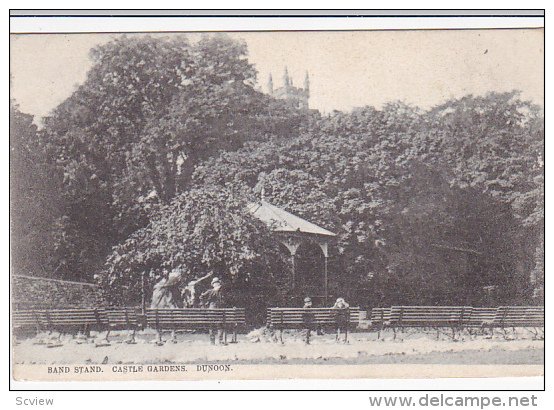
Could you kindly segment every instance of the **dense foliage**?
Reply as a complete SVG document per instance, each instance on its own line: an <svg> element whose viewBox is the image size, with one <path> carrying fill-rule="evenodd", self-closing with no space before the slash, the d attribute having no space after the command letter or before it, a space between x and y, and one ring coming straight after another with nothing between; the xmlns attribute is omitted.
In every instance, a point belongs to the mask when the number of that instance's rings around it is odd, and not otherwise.
<svg viewBox="0 0 554 410"><path fill-rule="evenodd" d="M425 113L401 104L390 104L379 110L367 107L347 114L337 113L321 120L303 135L292 139L250 144L244 149L215 158L196 168L195 179L199 185L230 184L250 186L255 192L262 184L270 201L339 233L338 252L333 257L338 291L365 304L417 303L456 303L481 304L530 301L542 277L531 273L542 262L537 250L542 248L542 142L541 117L536 108L518 98L517 94L507 93L459 99Z"/></svg>
<svg viewBox="0 0 554 410"><path fill-rule="evenodd" d="M107 269L101 277L102 285L112 293L120 296L119 303L140 303L143 275L148 295L161 270L181 269L185 281L210 272L224 281L228 288L235 288L235 295L229 297L244 297L244 286L263 286L271 290L273 297L279 297L279 291L267 281L288 269L287 262L279 251L278 245L267 226L250 215L243 192L235 192L219 187L192 188L177 196L167 205L160 207L148 226L137 231L121 244L116 246L107 260ZM262 271L266 278L256 278ZM242 305L239 300L236 305Z"/></svg>
<svg viewBox="0 0 554 410"><path fill-rule="evenodd" d="M149 294L155 277L164 269L181 269L188 277L212 270L229 284L232 305L284 303L290 294L289 261L270 231L247 212L248 203L259 199L262 189L268 201L337 233L337 238L330 248L331 293L364 306L402 304L467 304L530 303L542 300L544 277L544 132L542 111L513 93L495 93L452 100L426 111L400 103L389 103L380 109L365 107L322 117L315 111L293 109L284 101L276 100L256 90L256 72L247 59L246 44L217 35L190 44L185 37L121 37L92 51L94 65L83 84L45 120L45 127L38 132L31 119L13 107L11 135L13 182L14 260L16 270L100 281L110 303L139 303L143 285ZM304 266L310 266L309 258L318 259L317 250L305 257Z"/></svg>
<svg viewBox="0 0 554 410"><path fill-rule="evenodd" d="M158 206L169 203L175 196L188 188L192 171L199 162L223 150L239 148L246 140L263 139L288 132L296 132L306 119L282 102L273 100L254 89L255 71L246 58L246 45L223 36L205 37L191 46L185 37L160 38L146 37L121 37L92 50L91 57L95 63L89 72L85 82L47 118L39 136L45 143L51 163L63 180L63 189L57 193L64 208L59 224L57 248L65 261L59 272L65 275L84 275L90 280L95 272L101 269L112 247L126 240L131 234L147 225L154 209Z"/></svg>
<svg viewBox="0 0 554 410"><path fill-rule="evenodd" d="M55 275L63 271L65 254L59 252L60 228L64 221L63 204L58 197L63 185L61 177L48 154L46 146L39 138L32 116L20 112L19 108L15 102L11 100L10 109L10 198L12 261L13 270L20 274L29 274L43 276Z"/></svg>

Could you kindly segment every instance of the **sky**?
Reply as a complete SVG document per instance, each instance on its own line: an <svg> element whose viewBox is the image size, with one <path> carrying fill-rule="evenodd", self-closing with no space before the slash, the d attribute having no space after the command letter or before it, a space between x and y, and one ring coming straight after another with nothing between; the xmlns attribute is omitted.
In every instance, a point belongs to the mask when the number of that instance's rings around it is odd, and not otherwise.
<svg viewBox="0 0 554 410"><path fill-rule="evenodd" d="M231 37L246 40L249 51L249 59L257 68L259 85L265 92L268 75L272 73L275 88L281 86L283 71L286 65L295 85L302 86L306 70L310 76L310 106L325 113L334 110L346 111L359 106L369 105L380 107L387 102L399 100L426 109L452 98L458 98L468 94L483 95L491 91L521 90L523 98L542 105L544 92L544 44L543 29L513 29L489 30L416 30L305 32L247 32L231 33ZM111 39L118 34L32 34L11 36L11 54L10 65L12 98L16 100L22 111L38 117L45 116L72 93L75 88L84 81L92 63L89 57L90 49Z"/></svg>

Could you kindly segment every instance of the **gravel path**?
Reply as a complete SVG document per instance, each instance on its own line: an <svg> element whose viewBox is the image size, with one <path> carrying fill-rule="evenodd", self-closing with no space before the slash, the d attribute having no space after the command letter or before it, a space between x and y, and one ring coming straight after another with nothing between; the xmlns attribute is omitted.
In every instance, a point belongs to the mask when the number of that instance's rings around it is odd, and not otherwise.
<svg viewBox="0 0 554 410"><path fill-rule="evenodd" d="M52 336L44 335L19 341L14 346L14 362L24 364L99 364L104 362L112 364L187 363L210 363L214 362L237 363L281 363L285 364L308 363L341 364L394 363L465 364L544 364L544 341L525 336L514 340L506 340L498 335L491 339L479 337L454 342L446 336L437 341L434 334L414 333L403 335L404 340L392 340L391 335L385 335L385 340L376 340L376 333L351 333L348 344L336 343L333 335L314 336L311 345L306 345L298 333L285 334L284 344L265 339L239 334L238 343L224 346L211 346L207 334L182 334L177 336L177 343L167 342L161 346L155 344L155 332L145 331L138 335L136 344L124 344L124 335L115 335L109 346L95 347L102 340L98 334L96 339L82 340L65 337L61 340L61 346L50 348L46 345L36 344L39 340L50 341Z"/></svg>

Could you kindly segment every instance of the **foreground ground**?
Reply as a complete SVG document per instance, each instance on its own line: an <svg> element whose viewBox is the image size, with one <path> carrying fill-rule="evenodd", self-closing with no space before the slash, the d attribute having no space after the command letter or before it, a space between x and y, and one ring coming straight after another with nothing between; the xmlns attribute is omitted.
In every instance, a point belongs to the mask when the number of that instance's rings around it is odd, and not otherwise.
<svg viewBox="0 0 554 410"><path fill-rule="evenodd" d="M89 339L64 336L57 342L57 335L40 334L35 337L19 338L14 345L14 363L19 364L101 364L201 363L284 364L320 363L325 364L387 364L392 363L419 364L544 364L544 341L534 339L532 334L522 329L517 334L486 336L473 336L465 334L455 341L443 334L437 341L436 332L410 331L393 340L392 333L385 332L378 341L376 332L350 333L348 343L337 343L333 334L314 336L310 345L304 343L302 334L297 332L285 332L283 344L266 331L255 331L247 335L238 335L238 343L211 346L207 333L178 333L176 343L172 343L170 334L164 334L165 343L161 345L156 344L156 333L149 330L137 333L136 344L125 344L128 334L122 331L110 338L110 344L102 341L104 334L95 334Z"/></svg>

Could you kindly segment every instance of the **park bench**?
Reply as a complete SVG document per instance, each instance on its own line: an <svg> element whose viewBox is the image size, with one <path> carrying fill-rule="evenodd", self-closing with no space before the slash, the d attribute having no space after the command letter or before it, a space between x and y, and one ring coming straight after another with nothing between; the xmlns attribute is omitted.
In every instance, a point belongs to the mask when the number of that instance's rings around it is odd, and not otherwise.
<svg viewBox="0 0 554 410"><path fill-rule="evenodd" d="M360 311L359 307L345 308L347 309L323 308L268 308L267 321L268 326L279 330L280 334L280 340L283 344L283 330L288 329L307 329L306 341L309 342L310 331L322 328L331 328L337 332L337 340L340 335L340 331L344 331L344 341L346 342L348 338L348 329L358 326Z"/></svg>
<svg viewBox="0 0 554 410"><path fill-rule="evenodd" d="M99 308L70 308L66 309L42 309L19 311L14 311L13 315L14 323L14 328L25 328L34 327L38 330L59 331L61 334L70 332L87 331L93 328L102 329L106 326L106 322L103 309Z"/></svg>
<svg viewBox="0 0 554 410"><path fill-rule="evenodd" d="M495 316L487 326L493 331L494 328L499 328L503 330L505 337L507 328L512 328L515 335L515 328L521 328L534 329L535 336L537 336L540 328L544 328L544 307L540 306L499 306L496 310Z"/></svg>
<svg viewBox="0 0 554 410"><path fill-rule="evenodd" d="M92 329L102 330L106 328L107 323L104 314L104 309L100 308L70 308L68 309L48 309L40 312L44 314L45 325L48 330L57 331L61 334L68 333L74 334L78 332L88 333Z"/></svg>
<svg viewBox="0 0 554 410"><path fill-rule="evenodd" d="M447 328L452 331L452 338L455 339L456 335L456 331L460 331L471 316L472 307L466 306L391 306L389 325L393 330L396 339L396 329L400 329L402 333L405 328L429 328L437 330L437 339L439 336L441 329Z"/></svg>
<svg viewBox="0 0 554 410"><path fill-rule="evenodd" d="M482 330L488 327L492 322L497 312L497 308L481 307L473 307L469 316L464 319L463 327L470 332L474 329Z"/></svg>
<svg viewBox="0 0 554 410"><path fill-rule="evenodd" d="M233 337L232 342L237 342L237 331L239 327L245 325L245 310L242 308L216 308L212 309L196 308L178 308L174 309L146 309L146 320L147 326L157 330L160 343L162 340L162 332L170 330L175 336L175 332L181 330L191 330L222 329L224 333L224 341L227 342L227 334L229 331L233 332Z"/></svg>
<svg viewBox="0 0 554 410"><path fill-rule="evenodd" d="M110 308L106 308L105 315L108 330L105 339L109 344L109 335L112 330L127 330L131 331L130 337L125 343L135 343L135 339L136 331L144 327L144 318L140 313L139 308L129 307L112 307Z"/></svg>
<svg viewBox="0 0 554 410"><path fill-rule="evenodd" d="M105 328L107 323L105 318L103 309L99 308L69 308L65 309L38 309L19 311L13 311L14 326L14 330L20 330L29 329L33 327L37 333L43 330L50 332L58 332L57 342L52 342L48 343L48 347L54 347L61 346L60 340L62 335L66 333L70 333L74 336L80 332L88 335L90 330L94 329L101 330ZM45 344L42 340L36 344Z"/></svg>
<svg viewBox="0 0 554 410"><path fill-rule="evenodd" d="M46 323L44 313L44 311L34 310L17 310L13 312L12 319L12 323L14 331L33 331L36 333L40 332L44 327Z"/></svg>
<svg viewBox="0 0 554 410"><path fill-rule="evenodd" d="M390 312L391 312L390 308L372 308L370 316L370 325L372 329L377 329L378 334L377 338L379 339L382 331L390 324Z"/></svg>

